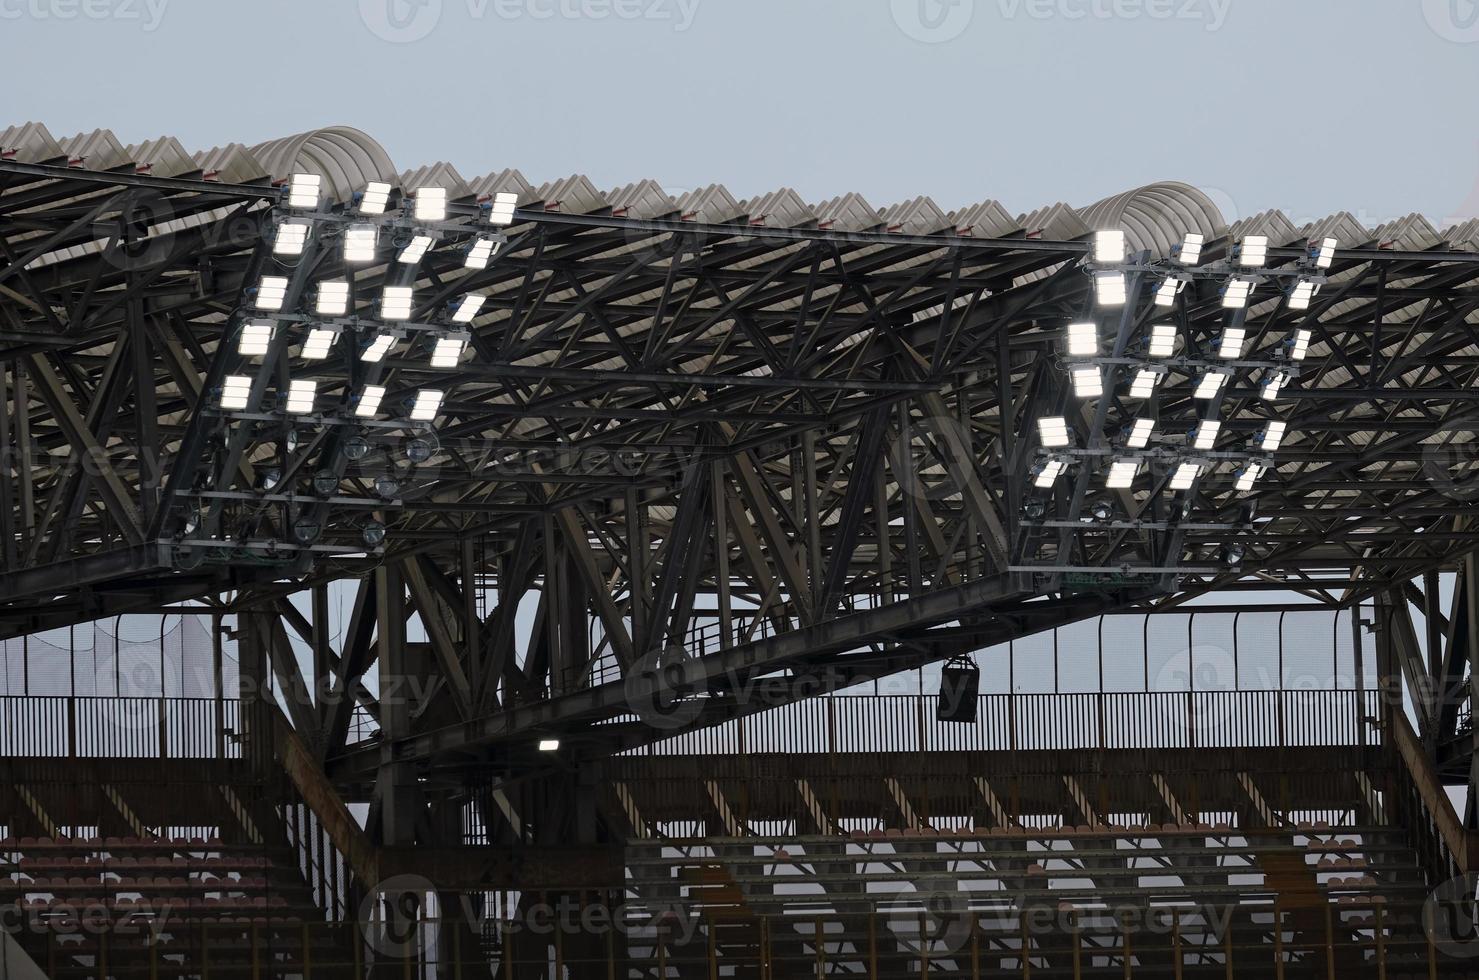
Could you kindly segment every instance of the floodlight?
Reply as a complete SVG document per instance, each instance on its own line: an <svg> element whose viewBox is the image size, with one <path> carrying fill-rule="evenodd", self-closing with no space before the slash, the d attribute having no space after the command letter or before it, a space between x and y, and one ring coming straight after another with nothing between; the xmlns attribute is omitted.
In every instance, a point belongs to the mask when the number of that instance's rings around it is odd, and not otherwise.
<svg viewBox="0 0 1479 980"><path fill-rule="evenodd" d="M1170 357L1174 352L1178 332L1173 324L1159 324L1152 326L1150 338L1147 348L1149 356L1159 358Z"/></svg>
<svg viewBox="0 0 1479 980"><path fill-rule="evenodd" d="M469 247L464 263L464 268L475 269L482 269L486 268L492 257L498 253L503 243L501 238L490 236L478 236Z"/></svg>
<svg viewBox="0 0 1479 980"><path fill-rule="evenodd" d="M293 379L290 383L286 401L286 410L291 413L304 414L311 412L313 408L316 391L316 381L304 379Z"/></svg>
<svg viewBox="0 0 1479 980"><path fill-rule="evenodd" d="M316 472L312 480L312 486L316 495L325 497L334 495L338 490L340 483L340 477L331 469L324 468Z"/></svg>
<svg viewBox="0 0 1479 980"><path fill-rule="evenodd" d="M561 744L559 739L553 738L547 738L539 740L538 747L539 751L544 752L550 752L557 751Z"/></svg>
<svg viewBox="0 0 1479 980"><path fill-rule="evenodd" d="M1235 485L1237 490L1241 492L1251 491L1264 470L1263 466L1256 462L1249 462L1246 466L1237 471Z"/></svg>
<svg viewBox="0 0 1479 980"><path fill-rule="evenodd" d="M381 304L381 315L386 320L402 320L409 319L411 315L412 297L412 289L408 286L385 286Z"/></svg>
<svg viewBox="0 0 1479 980"><path fill-rule="evenodd" d="M311 226L306 222L292 221L284 221L277 226L272 249L274 254L285 255L301 255L303 251Z"/></svg>
<svg viewBox="0 0 1479 980"><path fill-rule="evenodd" d="M223 380L220 399L220 408L230 410L245 410L248 405L252 384L252 380L249 376L235 375L228 375Z"/></svg>
<svg viewBox="0 0 1479 980"><path fill-rule="evenodd" d="M1188 233L1177 248L1175 258L1180 264L1190 267L1195 266L1199 263L1205 238L1201 233Z"/></svg>
<svg viewBox="0 0 1479 980"><path fill-rule="evenodd" d="M341 280L322 281L318 285L315 310L317 314L323 316L342 316L347 313L349 296L349 285L347 281Z"/></svg>
<svg viewBox="0 0 1479 980"><path fill-rule="evenodd" d="M378 413L380 405L386 390L385 386L380 385L368 384L364 388L355 407L354 413L357 417L364 418L374 417Z"/></svg>
<svg viewBox="0 0 1479 980"><path fill-rule="evenodd" d="M1301 328L1294 331L1287 342L1289 349L1289 358L1294 361L1303 361L1307 355L1312 337L1312 330Z"/></svg>
<svg viewBox="0 0 1479 980"><path fill-rule="evenodd" d="M1043 417L1038 420L1038 431L1041 444L1046 447L1053 448L1067 447L1071 441L1066 419L1060 415L1050 417Z"/></svg>
<svg viewBox="0 0 1479 980"><path fill-rule="evenodd" d="M1032 474L1034 486L1040 489L1045 489L1052 486L1067 468L1068 461L1062 458L1054 457L1038 464L1034 469Z"/></svg>
<svg viewBox="0 0 1479 980"><path fill-rule="evenodd" d="M1175 300L1185 285L1185 281L1174 277L1167 277L1156 287L1154 295L1154 306L1167 307L1174 305Z"/></svg>
<svg viewBox="0 0 1479 980"><path fill-rule="evenodd" d="M1208 371L1200 380L1194 392L1194 398L1204 400L1213 398L1219 393L1229 377L1229 373L1221 371Z"/></svg>
<svg viewBox="0 0 1479 980"><path fill-rule="evenodd" d="M386 527L378 521L370 520L362 527L362 539L365 545L372 548L380 546L386 537Z"/></svg>
<svg viewBox="0 0 1479 980"><path fill-rule="evenodd" d="M389 183L372 181L367 184L365 189L360 196L358 211L362 214L371 215L383 214L387 208L392 187Z"/></svg>
<svg viewBox="0 0 1479 980"><path fill-rule="evenodd" d="M1071 374L1075 395L1080 398L1092 398L1101 396L1103 392L1103 373L1100 367L1095 366L1073 367Z"/></svg>
<svg viewBox="0 0 1479 980"><path fill-rule="evenodd" d="M1194 448L1201 450L1209 450L1214 447L1221 427L1220 419L1208 419L1201 422L1195 431L1193 442Z"/></svg>
<svg viewBox="0 0 1479 980"><path fill-rule="evenodd" d="M1217 356L1222 359L1235 359L1241 356L1246 338L1246 328L1241 326L1226 328L1221 336L1217 351Z"/></svg>
<svg viewBox="0 0 1479 980"><path fill-rule="evenodd" d="M288 284L288 280L284 277L274 276L263 276L259 283L255 300L256 307L265 310L279 310L283 307Z"/></svg>
<svg viewBox="0 0 1479 980"><path fill-rule="evenodd" d="M467 294L460 300L451 317L454 323L469 323L477 316L487 297L479 294Z"/></svg>
<svg viewBox="0 0 1479 980"><path fill-rule="evenodd" d="M1169 482L1170 489L1178 491L1189 489L1200 476L1203 468L1200 463L1192 462L1183 462L1176 468Z"/></svg>
<svg viewBox="0 0 1479 980"><path fill-rule="evenodd" d="M432 244L432 238L427 235L415 235L405 247L398 254L397 261L404 264L414 264L418 263Z"/></svg>
<svg viewBox="0 0 1479 980"><path fill-rule="evenodd" d="M1314 263L1317 268L1328 269L1332 265L1338 242L1336 238L1325 238L1313 251Z"/></svg>
<svg viewBox="0 0 1479 980"><path fill-rule="evenodd" d="M239 337L237 349L238 353L244 356L264 356L268 351L270 343L275 331L275 325L273 321L252 321L244 324Z"/></svg>
<svg viewBox="0 0 1479 980"><path fill-rule="evenodd" d="M373 261L375 257L378 232L376 226L368 224L349 225L345 231L343 260L347 263L360 263Z"/></svg>
<svg viewBox="0 0 1479 980"><path fill-rule="evenodd" d="M398 339L394 334L386 333L378 333L364 349L361 353L360 358L364 362L374 363L382 361L395 346Z"/></svg>
<svg viewBox="0 0 1479 980"><path fill-rule="evenodd" d="M1096 302L1102 306L1121 306L1127 301L1127 286L1125 274L1120 272L1099 272L1094 275Z"/></svg>
<svg viewBox="0 0 1479 980"><path fill-rule="evenodd" d="M1228 281L1222 290L1222 307L1229 309L1240 309L1245 308L1256 283L1252 280L1235 278Z"/></svg>
<svg viewBox="0 0 1479 980"><path fill-rule="evenodd" d="M1148 367L1142 367L1136 372L1129 391L1130 398L1145 399L1151 397L1162 376L1161 371Z"/></svg>
<svg viewBox="0 0 1479 980"><path fill-rule="evenodd" d="M1147 447L1157 425L1154 420L1147 418L1140 418L1134 422L1126 439L1126 447L1134 449L1142 449Z"/></svg>
<svg viewBox="0 0 1479 980"><path fill-rule="evenodd" d="M1123 459L1112 462L1106 481L1106 486L1111 489L1123 489L1132 486L1140 466L1139 461L1134 459Z"/></svg>
<svg viewBox="0 0 1479 980"><path fill-rule="evenodd" d="M1126 243L1124 231L1115 229L1107 229L1094 232L1094 262L1101 264L1116 264L1125 262L1126 252Z"/></svg>
<svg viewBox="0 0 1479 980"><path fill-rule="evenodd" d="M299 355L306 360L323 360L327 357L338 335L338 331L332 328L319 326L312 328L305 339Z"/></svg>
<svg viewBox="0 0 1479 980"><path fill-rule="evenodd" d="M1245 267L1254 268L1262 267L1267 264L1268 250L1268 240L1266 236L1249 235L1243 238L1237 251L1239 264Z"/></svg>
<svg viewBox="0 0 1479 980"><path fill-rule="evenodd" d="M416 189L414 193L414 219L420 221L439 222L445 220L447 215L447 190L442 187L429 186Z"/></svg>
<svg viewBox="0 0 1479 980"><path fill-rule="evenodd" d="M495 226L507 226L512 224L517 203L517 195L510 192L499 192L493 196L490 208L489 223Z"/></svg>
<svg viewBox="0 0 1479 980"><path fill-rule="evenodd" d="M287 206L292 208L311 209L316 208L319 201L322 178L318 174L297 173L290 176L288 183L287 196Z"/></svg>
<svg viewBox="0 0 1479 980"><path fill-rule="evenodd" d="M415 421L431 421L435 419L444 395L443 391L432 389L421 389L416 395L410 414L410 418Z"/></svg>
<svg viewBox="0 0 1479 980"><path fill-rule="evenodd" d="M431 366L438 368L451 368L456 366L467 344L466 336L446 336L436 340L430 359Z"/></svg>
<svg viewBox="0 0 1479 980"><path fill-rule="evenodd" d="M1288 305L1290 310L1301 311L1309 309L1312 298L1319 292L1319 284L1309 280L1300 279L1296 284L1290 294Z"/></svg>
<svg viewBox="0 0 1479 980"><path fill-rule="evenodd" d="M1098 326L1094 323L1070 323L1066 329L1066 344L1068 355L1075 357L1091 357L1099 353L1099 339Z"/></svg>
<svg viewBox="0 0 1479 980"><path fill-rule="evenodd" d="M1273 400L1277 398L1290 380L1290 376L1287 372L1278 371L1268 374L1263 380L1260 390L1260 397L1265 400Z"/></svg>
<svg viewBox="0 0 1479 980"><path fill-rule="evenodd" d="M1276 420L1269 422L1261 434L1259 440L1259 448L1268 452L1273 452L1279 449L1287 431L1287 422Z"/></svg>

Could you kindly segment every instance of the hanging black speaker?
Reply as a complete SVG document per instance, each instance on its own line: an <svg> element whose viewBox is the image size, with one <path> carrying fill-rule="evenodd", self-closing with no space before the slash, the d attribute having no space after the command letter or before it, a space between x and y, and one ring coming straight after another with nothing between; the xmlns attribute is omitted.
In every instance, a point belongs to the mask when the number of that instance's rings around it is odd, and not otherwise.
<svg viewBox="0 0 1479 980"><path fill-rule="evenodd" d="M956 658L949 661L942 667L937 714L937 720L944 722L974 723L977 715L980 670L970 658Z"/></svg>

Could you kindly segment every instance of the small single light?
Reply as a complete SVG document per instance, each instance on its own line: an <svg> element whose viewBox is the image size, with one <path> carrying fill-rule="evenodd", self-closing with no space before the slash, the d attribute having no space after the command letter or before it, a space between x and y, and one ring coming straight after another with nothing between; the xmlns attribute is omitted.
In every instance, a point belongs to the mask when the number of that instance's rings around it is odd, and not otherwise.
<svg viewBox="0 0 1479 980"><path fill-rule="evenodd" d="M407 286L386 286L383 292L381 306L382 317L387 320L402 320L409 319L411 315L412 299L412 288Z"/></svg>
<svg viewBox="0 0 1479 980"><path fill-rule="evenodd" d="M1233 278L1224 286L1222 294L1222 307L1228 309L1241 309L1246 307L1255 285L1254 280Z"/></svg>
<svg viewBox="0 0 1479 980"><path fill-rule="evenodd" d="M438 368L451 368L457 365L466 347L467 341L465 337L453 336L438 338L435 343L430 358L430 366Z"/></svg>
<svg viewBox="0 0 1479 980"><path fill-rule="evenodd" d="M461 298L452 315L453 322L460 323L469 323L476 317L486 301L487 296L476 294L468 294Z"/></svg>
<svg viewBox="0 0 1479 980"><path fill-rule="evenodd" d="M355 416L362 418L374 417L379 411L380 405L386 390L385 386L372 384L366 384L355 408Z"/></svg>
<svg viewBox="0 0 1479 980"><path fill-rule="evenodd" d="M1217 351L1217 356L1222 359L1229 360L1241 357L1246 339L1246 327L1236 326L1238 327L1227 327L1221 336Z"/></svg>
<svg viewBox="0 0 1479 980"><path fill-rule="evenodd" d="M290 383L286 401L286 411L296 414L305 414L313 411L316 392L316 382L308 379L293 379Z"/></svg>
<svg viewBox="0 0 1479 980"><path fill-rule="evenodd" d="M447 192L445 188L429 186L416 189L414 193L414 218L419 221L439 222L445 220L447 215Z"/></svg>
<svg viewBox="0 0 1479 980"><path fill-rule="evenodd" d="M429 461L434 452L434 446L431 441L423 438L412 438L405 447L406 458L414 465L421 465Z"/></svg>
<svg viewBox="0 0 1479 980"><path fill-rule="evenodd" d="M1100 367L1094 366L1073 367L1071 374L1075 395L1080 398L1094 398L1103 395L1103 373Z"/></svg>
<svg viewBox="0 0 1479 980"><path fill-rule="evenodd" d="M286 277L270 276L263 276L259 283L255 300L256 307L265 310L281 310L284 304L288 283Z"/></svg>
<svg viewBox="0 0 1479 980"><path fill-rule="evenodd" d="M300 356L307 360L321 360L326 359L339 334L336 330L326 327L314 327L309 331L300 351Z"/></svg>
<svg viewBox="0 0 1479 980"><path fill-rule="evenodd" d="M1152 396L1162 376L1161 372L1149 367L1143 367L1138 370L1132 382L1129 392L1130 397L1138 399L1146 399Z"/></svg>
<svg viewBox="0 0 1479 980"><path fill-rule="evenodd" d="M517 203L517 195L509 192L498 192L492 199L489 216L489 223L494 226L505 227L512 224Z"/></svg>
<svg viewBox="0 0 1479 980"><path fill-rule="evenodd" d="M1177 337L1177 331L1175 326L1171 324L1158 324L1152 326L1149 344L1147 349L1150 357L1165 358L1173 355Z"/></svg>
<svg viewBox="0 0 1479 980"><path fill-rule="evenodd" d="M1042 445L1049 448L1058 448L1067 447L1070 443L1070 436L1066 419L1060 416L1043 417L1038 420L1038 426L1039 438Z"/></svg>
<svg viewBox="0 0 1479 980"><path fill-rule="evenodd" d="M300 209L312 209L318 207L322 178L319 174L295 173L289 177L287 193L287 207Z"/></svg>
<svg viewBox="0 0 1479 980"><path fill-rule="evenodd" d="M1215 446L1221 426L1220 420L1208 419L1201 422L1195 431L1193 446L1199 450L1210 450Z"/></svg>
<svg viewBox="0 0 1479 980"><path fill-rule="evenodd" d="M547 738L539 740L538 747L539 751L544 752L552 752L557 751L560 747L560 740L555 738Z"/></svg>
<svg viewBox="0 0 1479 980"><path fill-rule="evenodd" d="M1126 252L1126 241L1124 231L1115 229L1107 229L1094 232L1094 262L1101 264L1116 264L1125 262Z"/></svg>
<svg viewBox="0 0 1479 980"><path fill-rule="evenodd" d="M343 260L347 263L361 263L373 261L376 255L378 231L376 226L368 224L350 225L345 231Z"/></svg>
<svg viewBox="0 0 1479 980"><path fill-rule="evenodd" d="M1238 260L1240 265L1251 268L1263 267L1267 263L1268 253L1268 238L1264 236L1250 235L1243 239L1238 250Z"/></svg>
<svg viewBox="0 0 1479 980"><path fill-rule="evenodd" d="M274 254L285 255L302 255L311 226L306 222L284 221L277 226L272 249Z"/></svg>
<svg viewBox="0 0 1479 980"><path fill-rule="evenodd" d="M1126 447L1134 449L1142 449L1147 446L1154 432L1156 425L1154 420L1147 418L1140 418L1134 422L1126 439Z"/></svg>
<svg viewBox="0 0 1479 980"><path fill-rule="evenodd" d="M1279 449L1287 431L1287 422L1276 420L1268 423L1261 435L1258 447L1267 452L1273 452Z"/></svg>
<svg viewBox="0 0 1479 980"><path fill-rule="evenodd" d="M1176 256L1177 261L1182 265L1192 267L1198 265L1205 240L1204 235L1197 233L1187 233L1179 246Z"/></svg>
<svg viewBox="0 0 1479 980"><path fill-rule="evenodd" d="M368 547L374 548L379 546L384 542L386 535L386 529L384 525L377 521L372 520L365 523L362 529L362 541Z"/></svg>
<svg viewBox="0 0 1479 980"><path fill-rule="evenodd" d="M1029 521L1038 521L1042 520L1046 513L1046 505L1042 500L1034 497L1025 501L1022 507L1023 517Z"/></svg>
<svg viewBox="0 0 1479 980"><path fill-rule="evenodd" d="M1336 238L1325 238L1314 251L1314 265L1320 269L1329 269L1333 263L1338 243Z"/></svg>
<svg viewBox="0 0 1479 980"><path fill-rule="evenodd" d="M1102 523L1107 523L1113 518L1114 514L1113 508L1108 501L1102 500L1097 500L1092 505L1090 509L1090 514L1093 519Z"/></svg>
<svg viewBox="0 0 1479 980"><path fill-rule="evenodd" d="M1289 339L1289 358L1294 361L1303 361L1307 355L1312 338L1312 330L1300 328L1294 331Z"/></svg>
<svg viewBox="0 0 1479 980"><path fill-rule="evenodd" d="M1294 287L1289 296L1289 309L1297 311L1309 310L1312 299L1319 291L1319 284L1309 280L1299 280Z"/></svg>
<svg viewBox="0 0 1479 980"><path fill-rule="evenodd" d="M1096 301L1100 306L1112 307L1125 305L1127 297L1127 286L1125 274L1120 272L1100 272L1095 274L1094 278Z"/></svg>
<svg viewBox="0 0 1479 980"><path fill-rule="evenodd" d="M420 261L432 244L432 238L427 235L415 235L405 247L399 253L397 261L404 264L415 264Z"/></svg>
<svg viewBox="0 0 1479 980"><path fill-rule="evenodd" d="M346 458L352 461L362 460L370 452L370 444L364 436L356 434L347 438L342 445L342 450Z"/></svg>
<svg viewBox="0 0 1479 980"><path fill-rule="evenodd" d="M275 325L273 321L252 321L243 325L239 338L237 348L238 353L244 356L258 357L266 355L275 332Z"/></svg>
<svg viewBox="0 0 1479 980"><path fill-rule="evenodd" d="M1042 462L1033 470L1033 478L1034 486L1040 489L1050 488L1064 472L1068 465L1067 460L1059 458L1053 458Z"/></svg>
<svg viewBox="0 0 1479 980"><path fill-rule="evenodd" d="M293 524L293 536L300 544L307 545L317 540L322 531L322 526L319 521L309 518L301 518Z"/></svg>
<svg viewBox="0 0 1479 980"><path fill-rule="evenodd" d="M367 184L365 190L361 193L358 210L361 214L370 215L376 215L383 214L387 208L392 187L389 183L372 181Z"/></svg>
<svg viewBox="0 0 1479 980"><path fill-rule="evenodd" d="M315 473L312 483L314 491L317 495L326 497L334 495L338 490L340 483L339 477L330 469L321 469Z"/></svg>
<svg viewBox="0 0 1479 980"><path fill-rule="evenodd" d="M257 480L259 489L266 491L274 490L278 485L281 479L281 471L276 468L268 468L260 472Z"/></svg>
<svg viewBox="0 0 1479 980"><path fill-rule="evenodd" d="M1068 324L1066 331L1066 345L1069 356L1078 357L1090 357L1099 353L1099 337L1097 324L1086 322Z"/></svg>
<svg viewBox="0 0 1479 980"><path fill-rule="evenodd" d="M1204 400L1214 398L1220 391L1230 376L1224 371L1208 371L1200 380L1194 392L1194 398Z"/></svg>
<svg viewBox="0 0 1479 980"><path fill-rule="evenodd" d="M1111 489L1123 489L1132 486L1139 470L1140 464L1138 460L1129 459L1117 460L1112 463L1106 482L1106 486Z"/></svg>
<svg viewBox="0 0 1479 980"><path fill-rule="evenodd" d="M1193 462L1186 462L1179 464L1172 476L1170 482L1170 489L1178 491L1189 489L1201 474L1202 468L1201 464Z"/></svg>
<svg viewBox="0 0 1479 980"><path fill-rule="evenodd" d="M228 375L223 380L220 402L220 408L228 410L245 410L248 405L252 383L252 379L246 376L236 375Z"/></svg>
<svg viewBox="0 0 1479 980"><path fill-rule="evenodd" d="M500 238L492 236L478 236L472 243L468 250L464 263L464 268L481 270L486 268L491 260L500 250L502 243Z"/></svg>
<svg viewBox="0 0 1479 980"><path fill-rule="evenodd" d="M435 419L444 395L442 391L434 389L421 389L416 395L410 414L410 418L415 421L431 421Z"/></svg>
<svg viewBox="0 0 1479 980"><path fill-rule="evenodd" d="M1235 541L1223 548L1221 554L1222 559L1227 566L1236 568L1242 564L1246 556L1246 550L1244 545Z"/></svg>
<svg viewBox="0 0 1479 980"><path fill-rule="evenodd" d="M375 493L384 499L393 499L399 491L399 485L397 481L388 475L380 475L375 478L373 485Z"/></svg>
<svg viewBox="0 0 1479 980"><path fill-rule="evenodd" d="M318 285L315 310L319 316L342 316L347 313L349 297L349 285L347 281L341 280L321 281Z"/></svg>

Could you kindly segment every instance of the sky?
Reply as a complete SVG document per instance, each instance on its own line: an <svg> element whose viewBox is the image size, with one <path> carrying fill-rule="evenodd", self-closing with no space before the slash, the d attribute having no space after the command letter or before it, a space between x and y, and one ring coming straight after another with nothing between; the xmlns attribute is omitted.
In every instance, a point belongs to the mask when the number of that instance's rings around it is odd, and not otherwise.
<svg viewBox="0 0 1479 980"><path fill-rule="evenodd" d="M1479 0L526 0L86 0L0 0L0 39L9 79L0 125L38 119L59 137L103 126L127 143L169 134L193 151L229 142L251 143L331 124L353 125L376 137L402 170L445 159L467 177L515 166L533 183L583 172L601 189L648 177L677 192L719 181L741 199L788 185L810 202L857 190L877 208L924 193L947 209L996 198L1014 215L1057 200L1077 206L1159 179L1182 179L1208 190L1229 219L1281 207L1298 223L1345 209L1369 226L1416 210L1435 219L1479 215Z"/></svg>

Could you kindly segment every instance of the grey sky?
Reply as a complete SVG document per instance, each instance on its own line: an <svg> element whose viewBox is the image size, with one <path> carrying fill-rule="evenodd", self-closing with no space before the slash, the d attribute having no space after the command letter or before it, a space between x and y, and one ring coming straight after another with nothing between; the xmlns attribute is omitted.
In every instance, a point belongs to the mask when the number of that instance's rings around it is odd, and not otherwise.
<svg viewBox="0 0 1479 980"><path fill-rule="evenodd" d="M876 206L927 193L948 209L993 196L1017 213L1058 199L1077 205L1156 179L1177 178L1210 188L1223 208L1244 214L1280 206L1299 221L1347 208L1369 224L1416 209L1436 218L1479 211L1479 133L1472 102L1479 85L1479 6L1469 0L675 0L260 0L0 0L0 37L11 80L3 123L39 119L57 135L111 127L125 143L171 133L190 149L266 139L336 122L361 127L382 142L402 169L445 158L468 177L512 165L536 182L581 171L603 188L650 176L675 189L723 181L740 197L790 185L811 201L857 189Z"/></svg>

